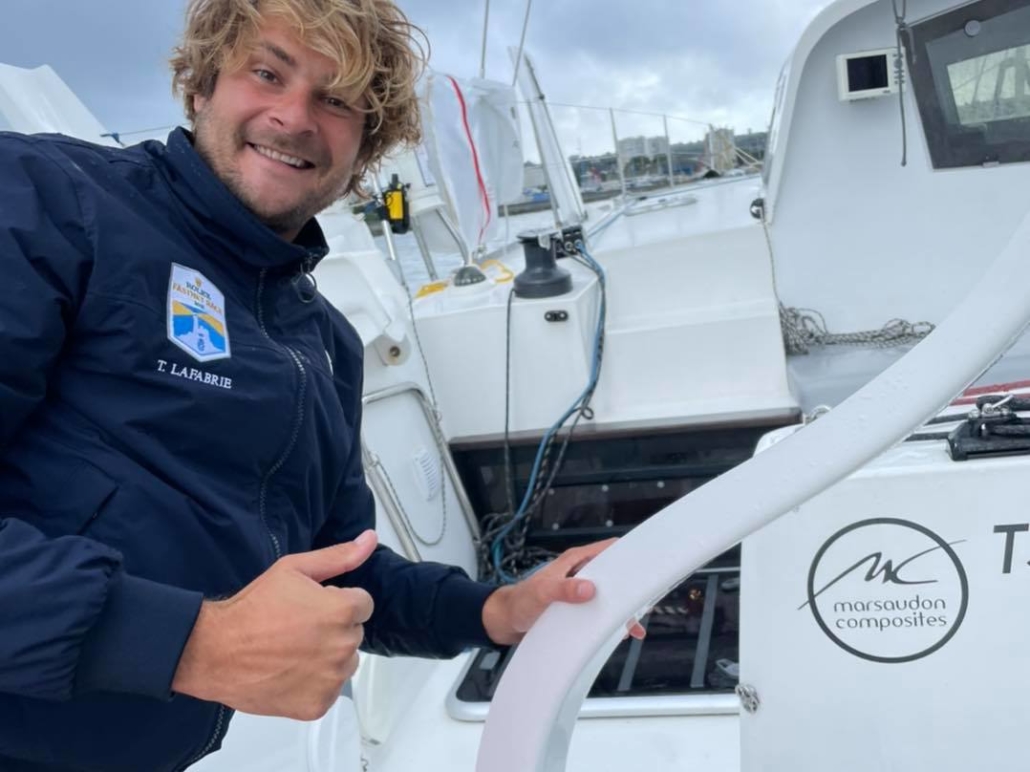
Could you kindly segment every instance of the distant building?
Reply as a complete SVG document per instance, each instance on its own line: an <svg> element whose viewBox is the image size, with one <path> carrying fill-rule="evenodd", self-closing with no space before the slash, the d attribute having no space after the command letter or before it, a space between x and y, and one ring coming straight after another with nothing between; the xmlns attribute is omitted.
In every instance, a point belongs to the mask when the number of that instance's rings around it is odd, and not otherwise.
<svg viewBox="0 0 1030 772"><path fill-rule="evenodd" d="M647 139L642 136L619 139L618 143L619 155L625 162L635 157L644 156L648 156L647 147Z"/></svg>
<svg viewBox="0 0 1030 772"><path fill-rule="evenodd" d="M546 187L546 179L543 167L538 164L534 164L527 161L524 165L524 174L523 189L541 189Z"/></svg>
<svg viewBox="0 0 1030 772"><path fill-rule="evenodd" d="M673 143L670 148L666 136L624 138L619 140L619 155L624 171L630 176L646 174L668 176L668 158L671 154L673 174L677 176L692 176L714 168L722 173L750 164L749 159L741 155L738 150L759 161L764 159L768 132L750 132L735 136L730 128L717 129L712 135L696 141ZM591 189L618 179L618 162L614 152L595 156L572 155L569 160L582 188Z"/></svg>
<svg viewBox="0 0 1030 772"><path fill-rule="evenodd" d="M736 168L736 147L734 135L732 129L723 128L710 131L706 137L708 164L711 169L721 174Z"/></svg>
<svg viewBox="0 0 1030 772"><path fill-rule="evenodd" d="M646 151L646 155L652 156L667 155L669 151L669 141L667 137L663 136L647 137Z"/></svg>
<svg viewBox="0 0 1030 772"><path fill-rule="evenodd" d="M638 136L620 139L618 144L619 148L619 154L624 162L636 157L653 157L667 154L669 149L669 140L664 136L656 136L648 137Z"/></svg>

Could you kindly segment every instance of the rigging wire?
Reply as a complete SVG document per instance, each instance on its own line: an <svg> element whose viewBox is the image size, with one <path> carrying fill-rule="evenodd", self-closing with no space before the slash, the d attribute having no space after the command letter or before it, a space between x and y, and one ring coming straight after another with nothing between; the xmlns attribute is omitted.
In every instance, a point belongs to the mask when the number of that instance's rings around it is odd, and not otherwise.
<svg viewBox="0 0 1030 772"><path fill-rule="evenodd" d="M99 136L104 137L109 137L124 147L126 143L122 142L122 137L144 134L149 134L164 131L170 131L176 127L177 123L172 125L160 126L143 129L124 132L113 131L104 133Z"/></svg>
<svg viewBox="0 0 1030 772"><path fill-rule="evenodd" d="M513 286L508 295L506 317L506 349L505 372L505 406L504 439L505 487L507 502L507 513L515 513L514 474L511 459L510 428L510 400L511 392L510 385L511 337L511 315L512 303L515 295Z"/></svg>
<svg viewBox="0 0 1030 772"><path fill-rule="evenodd" d="M625 114L658 117L663 117L687 123L710 127L710 123L668 114L650 111L636 110L621 108L614 108L592 105L587 105L555 102L548 100L547 104L552 107L562 107L589 110L607 111L613 108L616 112ZM518 104L525 105L533 104L536 102L523 101L519 101Z"/></svg>
<svg viewBox="0 0 1030 772"><path fill-rule="evenodd" d="M527 0L526 12L523 25L519 47L515 62L515 67L512 84L513 88L517 85L518 77L523 54L527 31L532 7L532 0Z"/></svg>

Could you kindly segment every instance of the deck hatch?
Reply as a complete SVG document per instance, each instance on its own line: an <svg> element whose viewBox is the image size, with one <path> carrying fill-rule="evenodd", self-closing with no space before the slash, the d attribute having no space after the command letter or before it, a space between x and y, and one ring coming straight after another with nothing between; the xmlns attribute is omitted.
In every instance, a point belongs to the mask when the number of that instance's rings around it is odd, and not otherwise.
<svg viewBox="0 0 1030 772"><path fill-rule="evenodd" d="M531 517L526 536L529 547L557 553L570 546L624 533L673 501L751 457L758 439L773 427L764 425L711 427L626 436L590 437L572 442L551 494ZM607 661L588 694L584 715L674 715L736 712L739 703L733 693L738 681L740 546L726 552L678 585L642 620L649 633L643 642L628 639L620 644ZM482 719L514 649L478 650L450 696L449 709L455 718L470 720ZM455 450L456 461L477 513L505 504L503 447L480 447ZM530 439L512 448L517 498L523 494L536 446Z"/></svg>

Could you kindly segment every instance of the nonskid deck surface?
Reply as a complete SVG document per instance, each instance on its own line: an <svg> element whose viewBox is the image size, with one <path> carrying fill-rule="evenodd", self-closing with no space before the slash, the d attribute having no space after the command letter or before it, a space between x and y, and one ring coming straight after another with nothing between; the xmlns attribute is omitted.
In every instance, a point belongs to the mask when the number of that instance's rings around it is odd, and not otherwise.
<svg viewBox="0 0 1030 772"><path fill-rule="evenodd" d="M590 242L594 250L618 250L631 247L640 247L650 243L677 239L691 239L738 228L759 227L758 221L750 214L750 203L761 195L761 179L755 175L741 178L700 182L665 193L659 192L629 200L621 215L602 228ZM594 231L595 224L588 221L585 227L588 234Z"/></svg>
<svg viewBox="0 0 1030 772"><path fill-rule="evenodd" d="M909 345L889 348L865 348L842 346L814 348L810 354L788 356L788 371L793 382L802 411L807 414L819 406L834 407L896 362L913 348ZM1000 359L971 384L973 388L1017 383L1030 380L1030 336L1025 334Z"/></svg>
<svg viewBox="0 0 1030 772"><path fill-rule="evenodd" d="M596 772L600 770L639 769L649 772L681 772L685 770L703 770L707 772L739 772L739 718L734 715L712 716L625 718L588 718L577 721L566 772ZM444 699L468 661L462 657L457 660L441 663L385 744L365 749L369 772L408 772L415 769L425 772L473 772L483 724L479 722L463 722L450 719L443 707Z"/></svg>

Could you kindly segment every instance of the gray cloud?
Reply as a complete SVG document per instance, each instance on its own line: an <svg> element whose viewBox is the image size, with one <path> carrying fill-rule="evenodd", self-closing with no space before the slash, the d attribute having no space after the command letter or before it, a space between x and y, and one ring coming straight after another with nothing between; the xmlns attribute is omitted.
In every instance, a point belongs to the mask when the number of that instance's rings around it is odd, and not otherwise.
<svg viewBox="0 0 1030 772"><path fill-rule="evenodd" d="M776 75L805 24L828 0L740 0L734 3L711 0L535 0L526 47L536 63L546 95L551 102L655 112L735 127L738 131L766 128ZM49 63L109 129L124 132L180 122L183 112L170 93L167 59L181 28L184 0L3 0L5 24L0 27L0 62L26 67ZM475 76L479 69L484 0L400 0L400 6L430 35L433 67L460 76ZM487 68L487 77L508 80L512 70L507 48L517 46L525 9L524 0L492 0ZM612 143L606 112L555 107L552 112L570 152L592 152ZM620 113L616 121L621 136L662 131L661 119ZM695 138L704 128L673 119L669 129L674 141Z"/></svg>
<svg viewBox="0 0 1030 772"><path fill-rule="evenodd" d="M564 0L534 3L526 49L536 63L544 93L550 102L662 113L705 123L733 126L738 132L765 129L771 112L773 90L778 73L804 27L829 0L742 0L735 2L672 0ZM478 72L484 6L480 0L455 0L447 5L423 0L401 0L401 5L415 22L425 27L434 41L432 66L455 74ZM553 106L552 114L569 151L600 152L613 146L607 113ZM526 3L493 1L491 12L487 77L509 79L512 71L507 49L518 44ZM618 113L615 119L619 136L660 134L664 130L661 118ZM672 117L668 129L673 142L700 138L706 129Z"/></svg>
<svg viewBox="0 0 1030 772"><path fill-rule="evenodd" d="M23 67L51 65L109 130L125 131L181 121L182 112L171 96L167 60L181 26L183 3L179 0L89 0L4 0L4 23L0 29L0 62Z"/></svg>

